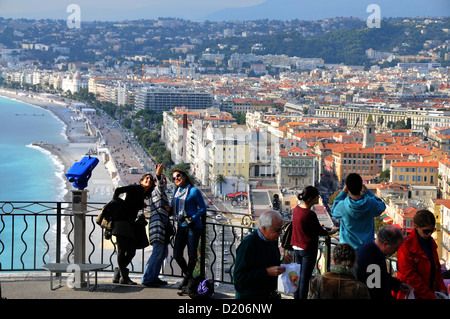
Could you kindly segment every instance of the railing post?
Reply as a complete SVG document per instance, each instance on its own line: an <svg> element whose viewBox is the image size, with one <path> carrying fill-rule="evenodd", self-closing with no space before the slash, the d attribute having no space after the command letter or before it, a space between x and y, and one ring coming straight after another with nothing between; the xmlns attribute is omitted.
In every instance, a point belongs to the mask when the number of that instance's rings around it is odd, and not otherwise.
<svg viewBox="0 0 450 319"><path fill-rule="evenodd" d="M204 278L206 277L206 230L207 226L206 225L206 218L207 216L206 211L201 217L203 226L202 230L201 239L201 243L200 270L200 276Z"/></svg>
<svg viewBox="0 0 450 319"><path fill-rule="evenodd" d="M325 239L325 267L327 272L329 272L331 267L331 238L330 236L326 236Z"/></svg>
<svg viewBox="0 0 450 319"><path fill-rule="evenodd" d="M57 202L57 206L56 225L56 259L56 263L60 263L61 261L61 241L62 231L61 226L62 220L62 207L61 202Z"/></svg>

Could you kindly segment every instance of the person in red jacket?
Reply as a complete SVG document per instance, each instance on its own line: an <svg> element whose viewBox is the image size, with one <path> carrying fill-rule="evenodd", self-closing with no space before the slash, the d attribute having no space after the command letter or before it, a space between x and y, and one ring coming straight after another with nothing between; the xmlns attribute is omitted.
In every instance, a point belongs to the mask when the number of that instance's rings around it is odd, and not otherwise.
<svg viewBox="0 0 450 319"><path fill-rule="evenodd" d="M421 210L416 213L413 220L415 228L406 238L397 253L398 265L398 279L411 285L414 289L414 299L436 299L435 292L441 292L446 294L445 286L441 272L441 264L440 266L437 250L437 245L431 235L435 230L435 217L429 210ZM404 299L404 294L400 291L397 296L398 299Z"/></svg>
<svg viewBox="0 0 450 319"><path fill-rule="evenodd" d="M311 210L313 205L318 204L320 196L318 189L312 186L307 186L297 197L302 202L294 208L292 219L292 231L291 244L294 250L295 258L296 263L302 264L299 287L294 294L294 299L307 299L309 287L309 283L316 262L318 250L319 236L325 236L333 234L337 232L339 228L334 226L329 232L321 225L315 212Z"/></svg>

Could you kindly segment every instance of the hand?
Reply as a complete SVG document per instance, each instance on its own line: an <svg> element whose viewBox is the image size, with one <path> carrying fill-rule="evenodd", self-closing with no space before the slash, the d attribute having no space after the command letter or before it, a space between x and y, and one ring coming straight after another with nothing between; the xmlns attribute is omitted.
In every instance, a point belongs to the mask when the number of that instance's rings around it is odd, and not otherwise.
<svg viewBox="0 0 450 319"><path fill-rule="evenodd" d="M400 290L406 295L407 295L412 291L414 291L414 288L408 284L406 283L401 283L400 286Z"/></svg>
<svg viewBox="0 0 450 319"><path fill-rule="evenodd" d="M286 268L281 266L274 266L266 268L267 274L269 276L276 276L280 275L285 272Z"/></svg>
<svg viewBox="0 0 450 319"><path fill-rule="evenodd" d="M332 229L327 233L330 235L335 234L338 230L339 232L339 227L332 227Z"/></svg>
<svg viewBox="0 0 450 319"><path fill-rule="evenodd" d="M164 209L168 212L172 211L171 210L171 206L165 206Z"/></svg>
<svg viewBox="0 0 450 319"><path fill-rule="evenodd" d="M342 190L343 192L348 193L348 189L346 184Z"/></svg>
<svg viewBox="0 0 450 319"><path fill-rule="evenodd" d="M161 176L163 169L163 165L160 163L156 165L156 174L157 176Z"/></svg>
<svg viewBox="0 0 450 319"><path fill-rule="evenodd" d="M283 264L287 264L291 263L293 258L289 252L283 257L283 258L281 262Z"/></svg>

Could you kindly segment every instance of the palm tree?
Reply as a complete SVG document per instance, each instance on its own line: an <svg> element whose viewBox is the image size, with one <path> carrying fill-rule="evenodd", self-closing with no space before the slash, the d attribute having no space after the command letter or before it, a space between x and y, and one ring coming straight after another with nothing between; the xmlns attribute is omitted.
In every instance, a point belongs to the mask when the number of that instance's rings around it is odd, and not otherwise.
<svg viewBox="0 0 450 319"><path fill-rule="evenodd" d="M381 117L378 117L378 123L381 127L383 125L384 121L384 120L383 116L379 116Z"/></svg>
<svg viewBox="0 0 450 319"><path fill-rule="evenodd" d="M226 180L226 179L224 175L222 174L218 174L215 179L216 184L219 184L220 186L220 194L223 195L222 190L222 186L224 182L225 184Z"/></svg>
<svg viewBox="0 0 450 319"><path fill-rule="evenodd" d="M428 132L430 128L430 127L429 123L425 123L424 128L424 129L426 133L426 137L428 137Z"/></svg>

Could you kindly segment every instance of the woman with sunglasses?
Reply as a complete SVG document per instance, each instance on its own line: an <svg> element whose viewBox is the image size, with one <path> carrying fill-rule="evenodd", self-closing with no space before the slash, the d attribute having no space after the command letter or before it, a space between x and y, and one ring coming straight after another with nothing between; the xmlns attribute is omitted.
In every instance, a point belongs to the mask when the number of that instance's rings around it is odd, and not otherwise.
<svg viewBox="0 0 450 319"><path fill-rule="evenodd" d="M437 249L437 245L431 235L435 230L435 217L429 210L421 210L416 213L413 219L415 229L408 235L399 249L397 254L398 264L398 279L411 285L414 289L414 299L436 299L435 292L440 292L447 294L441 271ZM401 300L406 296L400 291L396 297Z"/></svg>
<svg viewBox="0 0 450 319"><path fill-rule="evenodd" d="M200 190L194 186L185 172L175 169L172 174L172 176L176 189L171 204L173 210L174 216L177 220L177 230L174 242L174 257L181 269L184 275L184 279L180 287L182 291L181 294L185 293L190 279L191 279L197 260L197 249L202 231L203 225L200 217L206 212L206 205ZM188 251L188 262L184 257L184 250L187 245Z"/></svg>
<svg viewBox="0 0 450 319"><path fill-rule="evenodd" d="M301 268L300 282L298 290L294 294L294 299L307 299L308 296L309 284L316 261L318 250L319 236L325 236L336 233L339 228L335 227L330 231L327 231L319 222L317 215L311 208L319 202L320 195L318 189L312 186L308 186L297 196L301 203L295 207L292 217L292 231L291 244L293 247L296 262L302 265Z"/></svg>

